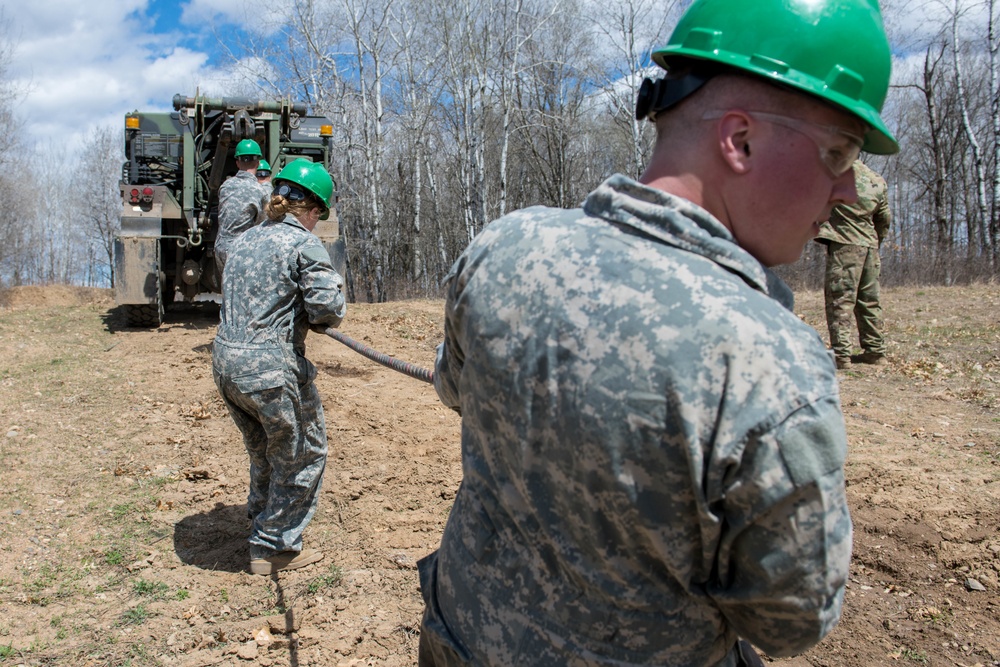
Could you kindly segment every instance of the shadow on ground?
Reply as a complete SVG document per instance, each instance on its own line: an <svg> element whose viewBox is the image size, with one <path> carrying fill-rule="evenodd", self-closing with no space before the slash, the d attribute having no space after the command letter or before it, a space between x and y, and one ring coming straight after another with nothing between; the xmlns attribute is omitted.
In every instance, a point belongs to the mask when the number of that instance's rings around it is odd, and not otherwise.
<svg viewBox="0 0 1000 667"><path fill-rule="evenodd" d="M220 306L212 301L189 303L175 303L168 306L165 311L161 328L169 327L201 330L218 326L220 313ZM107 331L111 333L150 330L150 327L135 327L129 326L125 313L125 307L120 305L110 308L102 317Z"/></svg>
<svg viewBox="0 0 1000 667"><path fill-rule="evenodd" d="M225 505L219 502L214 509L185 517L174 525L174 551L183 563L203 569L236 572L247 571L249 560L249 546L247 540L250 528L246 513L246 505Z"/></svg>

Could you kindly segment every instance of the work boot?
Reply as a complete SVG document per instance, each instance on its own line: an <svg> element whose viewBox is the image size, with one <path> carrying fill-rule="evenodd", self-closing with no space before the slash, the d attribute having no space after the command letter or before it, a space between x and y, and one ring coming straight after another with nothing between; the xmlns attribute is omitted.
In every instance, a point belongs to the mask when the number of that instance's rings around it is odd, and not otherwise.
<svg viewBox="0 0 1000 667"><path fill-rule="evenodd" d="M865 352L861 354L853 356L851 360L856 363L868 364L872 365L883 366L889 364L886 355L880 353L870 352Z"/></svg>
<svg viewBox="0 0 1000 667"><path fill-rule="evenodd" d="M835 357L836 368L839 370L849 369L852 365L852 361L850 357Z"/></svg>
<svg viewBox="0 0 1000 667"><path fill-rule="evenodd" d="M323 559L324 553L315 549L304 549L300 552L292 551L282 551L266 557L251 558L250 565L251 574L269 575L277 572L292 570L307 566Z"/></svg>

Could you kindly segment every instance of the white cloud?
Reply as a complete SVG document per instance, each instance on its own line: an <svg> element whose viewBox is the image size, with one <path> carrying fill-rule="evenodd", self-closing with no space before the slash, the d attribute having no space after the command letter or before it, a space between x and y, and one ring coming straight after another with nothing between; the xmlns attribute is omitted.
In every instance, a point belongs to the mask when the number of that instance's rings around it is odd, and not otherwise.
<svg viewBox="0 0 1000 667"><path fill-rule="evenodd" d="M173 94L193 95L197 89L210 94L221 94L231 74L212 65L210 50L216 40L207 29L203 32L172 23L170 16L179 14L178 8L165 7L162 0L154 7L149 0L95 0L87 4L74 0L35 0L5 14L10 23L12 40L16 47L9 72L16 87L29 91L17 108L25 122L28 142L44 143L56 137L63 146L78 146L94 126L108 123L121 124L127 110L170 110Z"/></svg>
<svg viewBox="0 0 1000 667"><path fill-rule="evenodd" d="M284 11L290 0L191 0L184 6L181 22L186 25L193 26L209 24L220 26L233 26L258 34L269 34L274 27L271 23L272 17Z"/></svg>
<svg viewBox="0 0 1000 667"><path fill-rule="evenodd" d="M192 0L184 8L181 21L187 25L192 25L207 22L215 22L230 23L242 26L249 21L248 15L253 7L243 0Z"/></svg>

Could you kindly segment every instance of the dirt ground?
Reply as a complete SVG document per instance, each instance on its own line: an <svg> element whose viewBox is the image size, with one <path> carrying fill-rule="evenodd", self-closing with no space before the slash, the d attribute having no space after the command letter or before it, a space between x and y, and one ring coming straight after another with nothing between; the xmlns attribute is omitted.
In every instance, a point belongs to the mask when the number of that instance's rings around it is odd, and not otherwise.
<svg viewBox="0 0 1000 667"><path fill-rule="evenodd" d="M108 291L53 286L10 290L0 299L0 665L206 665L315 666L414 665L422 605L414 563L435 548L461 478L457 415L439 405L431 386L378 365L330 339L310 334L307 353L317 365L330 442L330 456L319 509L305 537L308 545L324 548L327 558L318 565L269 578L247 575L247 454L212 382L210 348L218 315L211 304L170 313L159 330L128 330ZM842 396L850 440L847 474L855 528L854 556L843 620L829 637L803 657L769 661L786 667L896 665L1000 666L1000 289L994 286L886 290L890 366L861 366L842 373ZM377 305L352 304L341 331L358 340L427 369L442 331L441 301L410 301ZM824 335L821 294L807 293L798 296L797 312Z"/></svg>

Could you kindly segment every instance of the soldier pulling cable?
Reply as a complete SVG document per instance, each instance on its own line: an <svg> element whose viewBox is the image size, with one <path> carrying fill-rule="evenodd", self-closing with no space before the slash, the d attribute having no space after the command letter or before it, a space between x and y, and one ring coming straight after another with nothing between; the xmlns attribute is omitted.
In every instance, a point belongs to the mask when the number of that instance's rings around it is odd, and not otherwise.
<svg viewBox="0 0 1000 667"><path fill-rule="evenodd" d="M320 331L362 355L382 365L427 383L434 384L433 372L429 370L378 351L349 337L336 329L327 328Z"/></svg>

